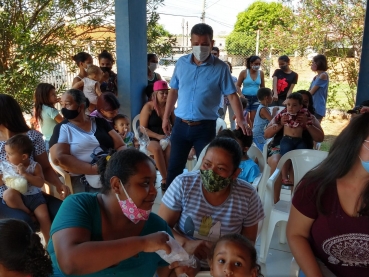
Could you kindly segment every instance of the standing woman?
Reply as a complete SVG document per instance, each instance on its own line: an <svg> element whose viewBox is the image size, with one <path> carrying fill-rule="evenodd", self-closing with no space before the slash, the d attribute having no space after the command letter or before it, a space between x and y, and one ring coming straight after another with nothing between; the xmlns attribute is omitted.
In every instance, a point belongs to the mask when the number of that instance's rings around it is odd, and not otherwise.
<svg viewBox="0 0 369 277"><path fill-rule="evenodd" d="M314 78L310 86L309 91L313 96L314 105L315 111L315 117L321 122L323 117L325 116L326 110L326 105L327 97L329 82L329 77L326 71L328 69L327 60L325 56L320 54L314 57L311 67L312 71L316 72L318 74Z"/></svg>
<svg viewBox="0 0 369 277"><path fill-rule="evenodd" d="M59 113L59 112L54 106L58 101L54 86L50 84L46 83L40 83L37 87L35 92L34 99L35 104L34 113L34 120L37 126L40 126L42 133L44 136L46 151L49 152L49 141L53 132L53 130L57 123L62 122L63 118Z"/></svg>
<svg viewBox="0 0 369 277"><path fill-rule="evenodd" d="M79 69L79 73L78 74L73 80L72 85L82 80L83 78L87 77L87 70L88 66L93 64L93 60L91 55L85 52L79 52L79 53L73 56L72 58L75 62ZM83 90L83 87L80 89Z"/></svg>
<svg viewBox="0 0 369 277"><path fill-rule="evenodd" d="M250 112L251 129L253 124L255 116L259 103L257 96L257 92L260 87L265 87L264 77L264 73L260 69L261 62L261 58L257 56L251 56L246 59L246 70L241 71L237 83L237 87L240 88L242 84L242 93L248 101L249 105L246 112Z"/></svg>
<svg viewBox="0 0 369 277"><path fill-rule="evenodd" d="M153 84L157 81L162 79L160 75L160 74L153 72L157 69L158 63L158 58L156 54L149 53L151 54L147 54L148 70L148 85Z"/></svg>
<svg viewBox="0 0 369 277"><path fill-rule="evenodd" d="M105 80L101 82L100 89L102 93L106 92L110 92L117 96L118 92L117 83L117 75L116 73L112 71L112 67L115 62L115 61L111 53L110 53L105 50L104 50L98 55L99 65L101 69L104 73L103 80Z"/></svg>
<svg viewBox="0 0 369 277"><path fill-rule="evenodd" d="M287 97L292 93L294 87L298 80L298 74L290 69L290 60L288 56L284 55L279 57L278 61L279 67L273 74L273 101L272 106L282 106Z"/></svg>

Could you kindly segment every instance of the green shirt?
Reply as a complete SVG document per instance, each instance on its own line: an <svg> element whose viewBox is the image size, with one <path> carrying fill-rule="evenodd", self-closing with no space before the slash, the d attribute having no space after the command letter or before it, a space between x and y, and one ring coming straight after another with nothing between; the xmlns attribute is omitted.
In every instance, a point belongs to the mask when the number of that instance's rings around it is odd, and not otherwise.
<svg viewBox="0 0 369 277"><path fill-rule="evenodd" d="M56 126L57 122L55 121L55 117L60 114L59 113L58 110L52 107L46 106L47 105L42 105L42 110L41 114L42 118L42 122L40 122L42 133L45 137L45 140L50 140L50 138L53 133L54 127Z"/></svg>
<svg viewBox="0 0 369 277"><path fill-rule="evenodd" d="M61 206L51 226L50 237L60 230L68 228L85 228L91 231L91 241L102 241L102 225L100 209L97 197L97 193L93 194L89 193L80 193L68 196ZM154 275L158 267L169 265L155 253L148 253L140 252L137 256L124 260L116 266L108 268L92 274L82 275L90 277L123 276L145 277ZM172 236L171 230L165 221L155 214L151 213L142 230L139 236L143 236L160 231L165 231ZM47 249L51 257L55 277L64 276L75 276L73 275L66 275L62 273L59 267L54 249L52 238L50 238Z"/></svg>

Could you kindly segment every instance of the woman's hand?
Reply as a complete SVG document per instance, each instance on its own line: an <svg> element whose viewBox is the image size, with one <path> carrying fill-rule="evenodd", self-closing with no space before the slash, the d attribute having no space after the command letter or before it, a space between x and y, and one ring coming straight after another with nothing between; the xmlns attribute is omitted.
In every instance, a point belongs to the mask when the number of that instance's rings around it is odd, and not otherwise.
<svg viewBox="0 0 369 277"><path fill-rule="evenodd" d="M56 188L57 192L58 192L61 199L62 200L64 200L67 196L71 194L69 187L63 184L57 187Z"/></svg>
<svg viewBox="0 0 369 277"><path fill-rule="evenodd" d="M180 276L180 274L185 274L189 277L195 277L198 272L200 271L201 267L199 262L196 258L196 266L195 268L190 266L180 266L181 262L174 262L171 264L169 266L170 269L174 269L176 274L176 276Z"/></svg>
<svg viewBox="0 0 369 277"><path fill-rule="evenodd" d="M287 124L289 120L289 116L287 115L283 115L281 118L281 125L283 125Z"/></svg>
<svg viewBox="0 0 369 277"><path fill-rule="evenodd" d="M296 117L296 121L303 127L305 127L309 119L306 114L301 114Z"/></svg>
<svg viewBox="0 0 369 277"><path fill-rule="evenodd" d="M169 136L171 132L171 126L170 122L168 118L163 118L162 121L162 128L165 134L165 135Z"/></svg>
<svg viewBox="0 0 369 277"><path fill-rule="evenodd" d="M167 242L169 241L169 236L167 233L159 231L159 232L144 236L144 248L143 252L155 252L158 250L163 250L167 253L165 254L170 254L171 250L170 246Z"/></svg>
<svg viewBox="0 0 369 277"><path fill-rule="evenodd" d="M210 254L210 251L213 244L214 243L202 240L189 240L184 243L183 248L185 249L187 253L191 255L192 254L196 256L199 260L207 259L209 254Z"/></svg>

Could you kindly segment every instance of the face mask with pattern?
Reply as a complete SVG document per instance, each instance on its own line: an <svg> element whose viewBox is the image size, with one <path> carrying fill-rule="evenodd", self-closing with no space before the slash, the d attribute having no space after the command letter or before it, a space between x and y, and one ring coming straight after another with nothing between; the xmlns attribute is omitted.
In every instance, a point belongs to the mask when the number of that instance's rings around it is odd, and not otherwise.
<svg viewBox="0 0 369 277"><path fill-rule="evenodd" d="M233 181L232 177L225 178L217 174L212 170L200 170L200 174L203 185L208 192L217 192L224 189L229 186L232 182Z"/></svg>

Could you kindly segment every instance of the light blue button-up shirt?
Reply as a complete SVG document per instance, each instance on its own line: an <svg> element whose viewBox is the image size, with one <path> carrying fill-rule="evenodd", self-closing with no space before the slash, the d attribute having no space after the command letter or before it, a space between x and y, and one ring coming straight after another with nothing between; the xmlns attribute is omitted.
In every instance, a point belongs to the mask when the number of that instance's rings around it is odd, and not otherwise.
<svg viewBox="0 0 369 277"><path fill-rule="evenodd" d="M170 87L178 90L178 100L177 107L174 112L176 116L182 119L195 121L206 120L216 120L218 117L218 111L220 102L223 95L229 95L237 91L227 64L212 55L211 54L207 61L198 66L192 60L192 54L189 54L178 59L170 84Z"/></svg>

